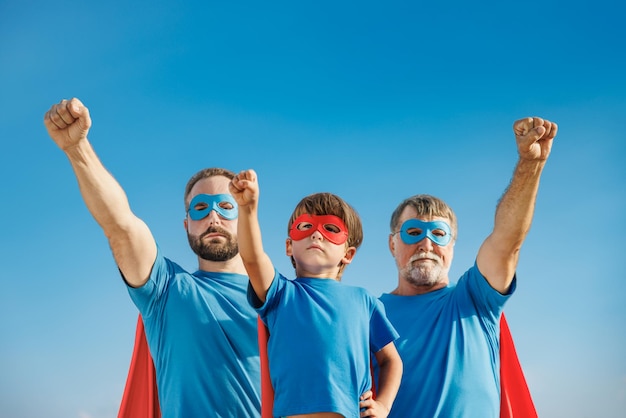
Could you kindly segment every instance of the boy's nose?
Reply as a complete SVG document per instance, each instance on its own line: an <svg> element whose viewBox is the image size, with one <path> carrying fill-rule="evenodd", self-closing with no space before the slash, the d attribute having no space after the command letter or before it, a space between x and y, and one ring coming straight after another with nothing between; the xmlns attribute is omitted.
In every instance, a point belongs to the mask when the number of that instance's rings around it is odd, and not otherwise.
<svg viewBox="0 0 626 418"><path fill-rule="evenodd" d="M311 234L311 238L313 239L317 239L319 240L323 239L323 235L317 230L316 230Z"/></svg>

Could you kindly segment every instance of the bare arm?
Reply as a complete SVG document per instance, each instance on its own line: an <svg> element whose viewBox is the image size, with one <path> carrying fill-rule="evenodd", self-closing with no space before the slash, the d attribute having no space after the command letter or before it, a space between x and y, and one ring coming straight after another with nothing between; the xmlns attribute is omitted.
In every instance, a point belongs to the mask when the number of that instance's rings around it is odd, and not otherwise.
<svg viewBox="0 0 626 418"><path fill-rule="evenodd" d="M125 193L118 183L100 162L87 137L91 122L89 110L76 98L69 100L64 100L50 108L44 117L44 123L51 138L65 153L71 164L77 179L82 196L89 211L105 233L117 264L130 286L139 287L147 281L156 256L156 245L151 233L146 224L132 213Z"/></svg>
<svg viewBox="0 0 626 418"><path fill-rule="evenodd" d="M403 364L399 354L393 342L388 344L375 354L376 360L379 366L379 372L377 392L375 400L371 398L371 391L363 395L359 406L366 409L361 412L361 417L369 417L384 418L388 416L398 391L401 381L403 370Z"/></svg>
<svg viewBox="0 0 626 418"><path fill-rule="evenodd" d="M260 228L258 220L258 209L259 187L256 173L252 170L247 170L239 173L230 183L230 190L239 207L238 226L238 238L240 254L249 277L250 283L259 299L264 302L269 288L274 278L274 267L268 255L264 252Z"/></svg>
<svg viewBox="0 0 626 418"><path fill-rule="evenodd" d="M498 204L496 211L493 231L481 246L477 258L478 268L494 289L504 294L509 290L518 262L520 249L530 229L532 221L541 174L551 150L552 143L558 129L557 125L547 120L535 117L522 119L515 122L513 128L515 133L519 157L511 182Z"/></svg>

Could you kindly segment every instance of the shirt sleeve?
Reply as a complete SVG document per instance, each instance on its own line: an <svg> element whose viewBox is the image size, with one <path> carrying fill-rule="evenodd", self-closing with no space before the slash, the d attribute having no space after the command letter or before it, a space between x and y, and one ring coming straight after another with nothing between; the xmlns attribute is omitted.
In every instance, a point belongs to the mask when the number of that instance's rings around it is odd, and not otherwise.
<svg viewBox="0 0 626 418"><path fill-rule="evenodd" d="M154 314L156 309L163 297L171 281L179 271L182 272L182 268L163 256L157 245L157 255L147 282L143 286L136 288L132 287L127 284L127 289L132 300L139 310L143 317L148 317Z"/></svg>
<svg viewBox="0 0 626 418"><path fill-rule="evenodd" d="M263 302L259 299L250 283L248 283L247 294L247 298L250 305L256 310L258 314L264 317L270 309L274 306L277 296L277 295L284 285L285 278L275 269L275 273L274 278L266 294L265 302Z"/></svg>
<svg viewBox="0 0 626 418"><path fill-rule="evenodd" d="M370 350L375 353L382 349L389 343L394 341L400 336L388 319L386 315L384 306L380 300L372 297L373 309L370 320Z"/></svg>
<svg viewBox="0 0 626 418"><path fill-rule="evenodd" d="M503 295L493 288L479 270L476 262L461 278L457 286L466 288L468 294L471 299L476 310L484 317L491 318L491 322L495 324L497 323L502 312L505 304L516 289L516 275L514 277L508 293Z"/></svg>

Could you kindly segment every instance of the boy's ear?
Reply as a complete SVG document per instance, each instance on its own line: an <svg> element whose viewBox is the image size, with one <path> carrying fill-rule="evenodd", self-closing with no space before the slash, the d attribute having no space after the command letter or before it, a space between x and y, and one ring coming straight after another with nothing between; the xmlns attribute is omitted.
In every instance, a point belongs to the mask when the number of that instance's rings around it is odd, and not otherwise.
<svg viewBox="0 0 626 418"><path fill-rule="evenodd" d="M286 254L289 258L290 256L291 263L295 270L296 267L296 263L295 260L293 256L292 245L292 240L289 238L287 238L286 241Z"/></svg>
<svg viewBox="0 0 626 418"><path fill-rule="evenodd" d="M357 251L355 247L348 247L344 256L341 261L342 264L347 264L351 263Z"/></svg>

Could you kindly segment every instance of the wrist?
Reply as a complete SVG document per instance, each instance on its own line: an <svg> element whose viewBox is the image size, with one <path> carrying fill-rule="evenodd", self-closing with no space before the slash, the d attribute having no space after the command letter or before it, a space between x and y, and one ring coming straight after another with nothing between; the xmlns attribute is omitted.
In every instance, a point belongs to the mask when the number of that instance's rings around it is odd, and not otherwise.
<svg viewBox="0 0 626 418"><path fill-rule="evenodd" d="M96 155L87 137L85 137L80 139L76 142L68 145L62 149L66 156L72 161L85 161L89 159L91 155Z"/></svg>
<svg viewBox="0 0 626 418"><path fill-rule="evenodd" d="M532 159L527 159L520 157L517 163L515 171L517 174L532 175L536 174L540 174L546 164L546 160Z"/></svg>

